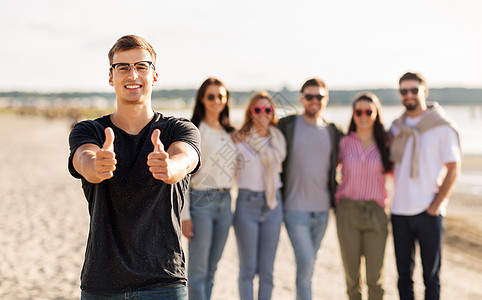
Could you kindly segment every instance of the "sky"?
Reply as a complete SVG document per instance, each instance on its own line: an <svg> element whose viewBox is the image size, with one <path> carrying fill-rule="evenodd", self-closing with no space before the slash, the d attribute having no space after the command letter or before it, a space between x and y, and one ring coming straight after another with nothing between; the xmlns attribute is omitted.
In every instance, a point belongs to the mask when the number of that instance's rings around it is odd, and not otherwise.
<svg viewBox="0 0 482 300"><path fill-rule="evenodd" d="M406 71L419 71L426 77L429 87L455 87L482 88L482 0L408 0L402 1L380 0L270 1L168 0L136 1L114 0L16 0L3 2L0 12L0 61L3 68L0 74L0 91L77 92L110 92L114 89L108 85L108 51L119 37L128 34L140 35L148 40L157 52L158 89L189 88L197 89L208 76L219 77L230 90L278 90L284 87L297 90L307 78L321 77L330 89L396 88L399 77Z"/></svg>

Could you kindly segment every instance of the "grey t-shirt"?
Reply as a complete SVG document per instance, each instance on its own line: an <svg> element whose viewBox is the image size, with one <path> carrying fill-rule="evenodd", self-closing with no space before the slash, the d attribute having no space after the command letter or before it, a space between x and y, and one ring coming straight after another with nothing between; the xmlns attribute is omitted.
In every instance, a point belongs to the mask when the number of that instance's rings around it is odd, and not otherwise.
<svg viewBox="0 0 482 300"><path fill-rule="evenodd" d="M290 163L285 198L285 210L302 211L311 211L315 212L328 211L330 208L330 195L328 185L330 162L331 143L328 129L326 124L318 125L309 123L299 114L296 119L292 149L290 154Z"/></svg>

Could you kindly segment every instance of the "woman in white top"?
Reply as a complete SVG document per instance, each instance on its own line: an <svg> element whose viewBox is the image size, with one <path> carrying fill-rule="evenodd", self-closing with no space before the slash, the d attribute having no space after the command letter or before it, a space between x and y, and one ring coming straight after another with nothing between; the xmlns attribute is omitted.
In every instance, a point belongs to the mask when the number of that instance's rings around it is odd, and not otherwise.
<svg viewBox="0 0 482 300"><path fill-rule="evenodd" d="M280 189L282 185L280 178L281 165L286 155L286 143L283 135L276 127L277 120L274 113L274 103L270 95L265 92L259 92L253 95L246 110L245 119L238 135L240 142L236 144L239 153L236 179L239 190L233 224L237 240L240 270L238 278L240 299L253 299L253 279L257 273L259 278L258 300L270 299L273 286L273 266L278 243L282 219L282 206Z"/></svg>
<svg viewBox="0 0 482 300"><path fill-rule="evenodd" d="M225 245L232 220L230 190L234 177L236 158L236 148L230 135L234 130L229 121L229 92L221 81L215 78L208 78L203 82L196 95L194 111L191 121L199 128L201 135L201 156L202 164L199 172L191 177L189 197L183 210L182 223L182 231L189 241L188 278L188 289L189 299L199 299L206 300L210 298L214 282L214 275Z"/></svg>

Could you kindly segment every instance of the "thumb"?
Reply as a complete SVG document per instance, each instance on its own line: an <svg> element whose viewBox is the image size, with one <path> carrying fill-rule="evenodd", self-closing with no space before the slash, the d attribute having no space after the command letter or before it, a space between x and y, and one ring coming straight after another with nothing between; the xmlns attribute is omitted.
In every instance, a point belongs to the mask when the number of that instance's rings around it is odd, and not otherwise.
<svg viewBox="0 0 482 300"><path fill-rule="evenodd" d="M151 137L152 144L154 145L154 152L162 152L164 151L164 147L160 139L161 132L159 129L155 129L152 134Z"/></svg>
<svg viewBox="0 0 482 300"><path fill-rule="evenodd" d="M114 147L113 143L115 138L113 130L109 127L108 126L105 130L105 134L106 138L102 148L104 150L114 151Z"/></svg>

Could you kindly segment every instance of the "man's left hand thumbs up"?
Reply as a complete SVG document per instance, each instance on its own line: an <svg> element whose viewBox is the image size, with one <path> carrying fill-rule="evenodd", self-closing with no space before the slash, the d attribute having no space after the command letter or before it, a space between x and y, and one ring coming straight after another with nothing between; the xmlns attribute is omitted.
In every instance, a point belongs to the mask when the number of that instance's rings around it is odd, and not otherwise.
<svg viewBox="0 0 482 300"><path fill-rule="evenodd" d="M153 177L159 180L165 181L169 179L171 175L169 169L169 154L164 150L164 146L161 141L160 138L161 133L159 129L155 129L151 136L151 140L154 147L153 151L148 156L147 164L148 164L150 172L153 174Z"/></svg>

